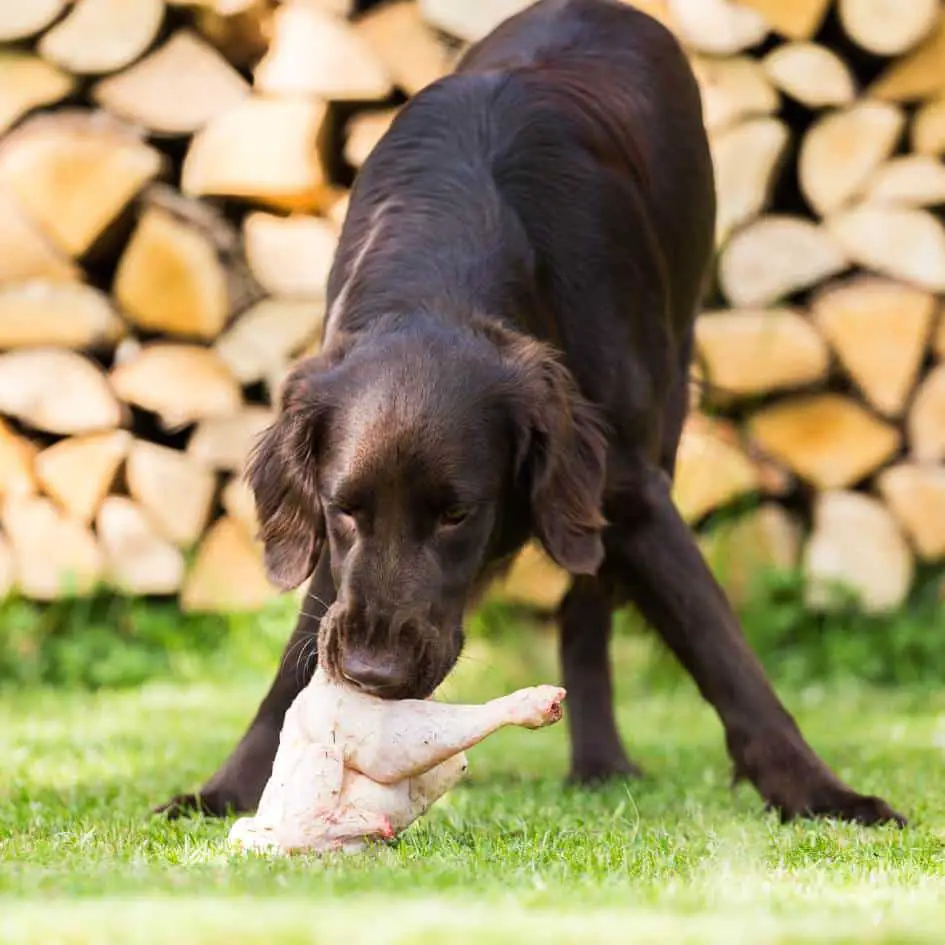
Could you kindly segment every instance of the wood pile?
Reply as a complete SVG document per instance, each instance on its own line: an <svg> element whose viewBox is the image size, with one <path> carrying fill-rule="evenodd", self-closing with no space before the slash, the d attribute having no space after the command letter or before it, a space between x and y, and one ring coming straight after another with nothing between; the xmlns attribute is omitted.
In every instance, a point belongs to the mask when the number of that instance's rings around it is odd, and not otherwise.
<svg viewBox="0 0 945 945"><path fill-rule="evenodd" d="M509 0L2 0L0 14L0 589L43 600L104 586L139 595L174 595L187 610L256 609L276 593L262 571L251 496L239 476L250 445L271 416L273 393L293 361L316 349L323 317L325 284L352 179L405 100L448 71L458 52L527 3ZM913 586L918 567L945 561L945 41L945 4L939 0L631 0L672 28L692 55L711 139L719 200L716 280L697 332L696 406L681 447L675 497L684 516L700 529L705 552L737 598L758 563L806 570L811 608L833 607L835 583L846 585L869 612L898 607ZM535 606L554 607L566 581L531 547L496 592Z"/></svg>

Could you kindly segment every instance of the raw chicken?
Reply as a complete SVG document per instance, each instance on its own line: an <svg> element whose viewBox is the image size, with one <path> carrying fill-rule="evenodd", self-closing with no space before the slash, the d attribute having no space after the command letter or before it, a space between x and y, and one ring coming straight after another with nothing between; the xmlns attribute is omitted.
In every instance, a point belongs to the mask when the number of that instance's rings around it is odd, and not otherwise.
<svg viewBox="0 0 945 945"><path fill-rule="evenodd" d="M461 779L468 766L463 752L502 727L513 725L536 729L559 721L566 690L551 685L523 689L481 705L450 705L427 700L386 701L333 682L319 669L286 714L272 773L263 793L255 816L241 818L232 826L229 842L242 849L282 853L359 850L368 842L391 839L422 815Z"/></svg>

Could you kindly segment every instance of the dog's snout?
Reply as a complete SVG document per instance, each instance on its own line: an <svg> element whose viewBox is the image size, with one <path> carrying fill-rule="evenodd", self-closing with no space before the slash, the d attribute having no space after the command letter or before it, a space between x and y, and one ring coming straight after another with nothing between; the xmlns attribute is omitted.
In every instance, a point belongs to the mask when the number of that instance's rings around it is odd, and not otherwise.
<svg viewBox="0 0 945 945"><path fill-rule="evenodd" d="M373 695L382 696L404 690L410 680L406 668L391 657L372 657L360 651L355 651L342 654L340 666L341 673L345 680L363 691Z"/></svg>

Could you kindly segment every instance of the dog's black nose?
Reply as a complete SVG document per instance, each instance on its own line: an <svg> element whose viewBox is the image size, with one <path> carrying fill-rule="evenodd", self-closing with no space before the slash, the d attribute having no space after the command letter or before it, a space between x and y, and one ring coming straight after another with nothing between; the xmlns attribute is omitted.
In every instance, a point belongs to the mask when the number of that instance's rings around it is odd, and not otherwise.
<svg viewBox="0 0 945 945"><path fill-rule="evenodd" d="M382 697L404 690L409 680L404 667L400 666L390 657L370 657L363 653L353 652L343 655L340 668L343 677L350 684L367 693Z"/></svg>

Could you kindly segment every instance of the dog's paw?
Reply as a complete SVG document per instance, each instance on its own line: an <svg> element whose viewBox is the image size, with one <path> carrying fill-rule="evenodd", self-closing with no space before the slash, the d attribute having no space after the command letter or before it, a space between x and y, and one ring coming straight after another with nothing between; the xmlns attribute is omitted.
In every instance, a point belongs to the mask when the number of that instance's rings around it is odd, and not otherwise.
<svg viewBox="0 0 945 945"><path fill-rule="evenodd" d="M246 811L235 796L223 791L210 791L204 794L192 793L178 794L163 804L153 808L153 814L163 814L169 819L177 819L198 814L210 817L225 817Z"/></svg>

